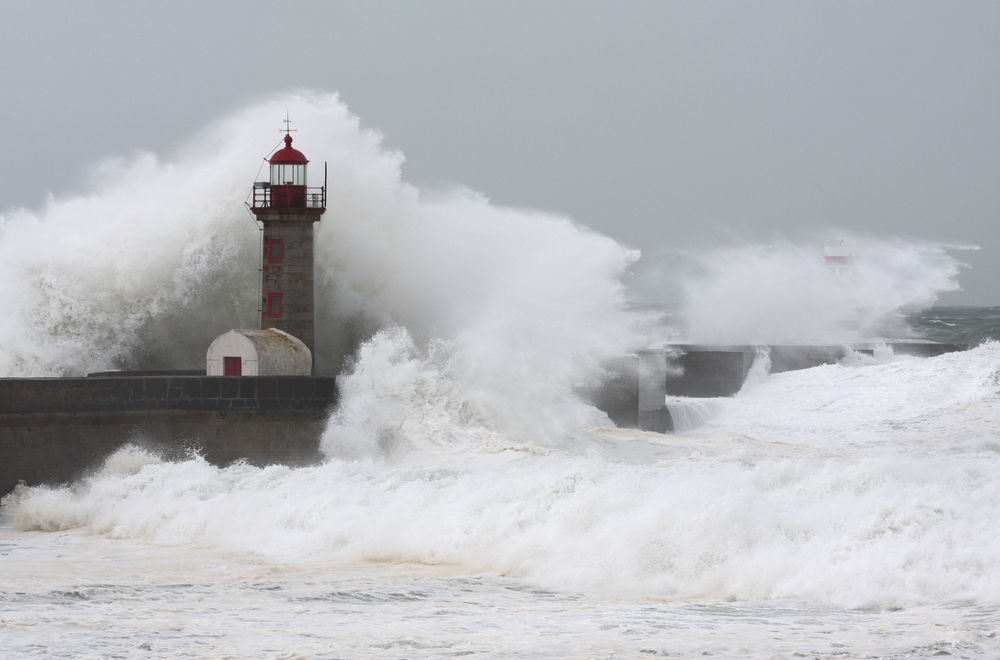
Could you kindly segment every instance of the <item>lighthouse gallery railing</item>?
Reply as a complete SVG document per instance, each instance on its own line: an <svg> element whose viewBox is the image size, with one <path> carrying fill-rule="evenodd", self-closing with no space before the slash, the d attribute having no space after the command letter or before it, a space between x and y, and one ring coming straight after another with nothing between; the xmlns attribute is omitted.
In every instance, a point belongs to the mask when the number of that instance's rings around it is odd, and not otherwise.
<svg viewBox="0 0 1000 660"><path fill-rule="evenodd" d="M326 208L326 187L280 186L274 188L267 182L255 182L253 192L253 208ZM271 193L278 192L277 196Z"/></svg>

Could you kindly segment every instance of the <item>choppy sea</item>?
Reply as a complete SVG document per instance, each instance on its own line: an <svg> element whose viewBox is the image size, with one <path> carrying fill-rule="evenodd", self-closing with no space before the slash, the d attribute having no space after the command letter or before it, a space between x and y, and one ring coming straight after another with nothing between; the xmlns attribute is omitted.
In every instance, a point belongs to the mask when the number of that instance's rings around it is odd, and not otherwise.
<svg viewBox="0 0 1000 660"><path fill-rule="evenodd" d="M381 333L369 342L343 387L364 404L333 417L323 441L329 459L313 468L211 466L198 456L171 463L138 446L122 450L77 483L20 490L4 499L0 529L0 647L3 657L90 658L648 658L997 658L1000 650L1000 308L936 308L908 320L928 340L977 343L971 350L929 358L895 356L888 350L848 356L839 364L771 375L762 359L737 397L693 402L703 411L696 425L670 436L596 425L575 430L555 443L536 442L463 413L444 371L408 357L405 334ZM383 409L391 398L399 424L380 428L370 447L337 451L366 405Z"/></svg>

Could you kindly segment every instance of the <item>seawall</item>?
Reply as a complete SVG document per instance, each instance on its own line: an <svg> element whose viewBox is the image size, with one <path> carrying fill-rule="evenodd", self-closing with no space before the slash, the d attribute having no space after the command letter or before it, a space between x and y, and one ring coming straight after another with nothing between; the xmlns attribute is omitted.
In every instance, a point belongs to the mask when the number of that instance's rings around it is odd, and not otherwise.
<svg viewBox="0 0 1000 660"><path fill-rule="evenodd" d="M674 425L667 401L667 397L708 398L733 396L742 388L749 370L759 355L767 354L770 362L769 373L778 373L835 363L847 356L848 350L871 355L877 347L863 344L849 348L841 346L774 345L770 346L730 346L678 344L658 349L638 351L636 355L611 361L605 364L605 380L598 386L582 389L581 394L606 413L616 425L663 433L674 431ZM969 345L907 342L891 342L884 345L896 354L930 357L968 349Z"/></svg>
<svg viewBox="0 0 1000 660"><path fill-rule="evenodd" d="M69 482L127 443L139 443L174 457L194 450L219 467L241 459L257 465L277 464L300 465L320 460L318 444L329 411L337 402L336 378L304 376L261 376L233 377L192 375L182 372L121 375L113 372L85 378L0 379L0 495L6 494L22 480L29 485ZM606 413L616 425L664 433L674 430L667 397L725 397L738 393L752 364L761 352L768 352L772 373L835 363L847 354L841 346L709 346L675 345L609 361L601 382L579 390L581 395ZM969 348L965 345L899 343L890 345L895 353L929 357ZM871 353L874 347L858 346L852 350Z"/></svg>
<svg viewBox="0 0 1000 660"><path fill-rule="evenodd" d="M665 379L664 394L668 396L693 397L725 397L734 395L741 389L750 368L759 354L766 354L770 362L769 373L780 373L836 363L847 356L848 350L872 356L876 347L870 344L860 344L849 348L839 345L714 346L675 344L664 349L670 368L663 375ZM969 345L907 342L890 342L883 345L897 355L908 355L920 357L933 357L951 352L967 350Z"/></svg>
<svg viewBox="0 0 1000 660"><path fill-rule="evenodd" d="M241 459L254 464L305 464L319 459L318 444L328 410L337 402L336 378L300 376L225 377L144 375L110 376L101 373L102 377L74 378L0 379L0 495L8 493L22 480L29 485L67 482L126 444L135 442L176 456L194 449L210 462L222 466Z"/></svg>

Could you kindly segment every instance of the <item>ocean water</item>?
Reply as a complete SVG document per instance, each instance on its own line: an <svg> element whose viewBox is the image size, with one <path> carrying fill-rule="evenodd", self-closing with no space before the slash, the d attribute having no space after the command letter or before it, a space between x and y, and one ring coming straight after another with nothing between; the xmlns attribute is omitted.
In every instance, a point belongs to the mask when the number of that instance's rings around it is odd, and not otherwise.
<svg viewBox="0 0 1000 660"><path fill-rule="evenodd" d="M974 345L991 340L1000 340L1000 307L937 307L906 316L906 324L915 335L924 339L941 343L961 343Z"/></svg>
<svg viewBox="0 0 1000 660"><path fill-rule="evenodd" d="M402 182L402 155L386 152L333 95L303 95L265 102L219 121L169 159L145 155L99 165L99 183L86 195L53 197L39 210L13 210L0 217L0 244L16 261L17 302L0 321L0 372L7 376L72 374L118 367L196 367L213 336L254 316L254 257L257 233L241 204L262 153L258 138L290 108L306 125L295 140L309 158L331 160L331 207L317 231L318 335L326 370L339 371L342 399L322 435L323 464L301 468L210 465L196 455L170 462L142 443L118 451L73 484L16 489L0 505L0 656L20 658L442 658L458 656L548 658L1000 658L1000 330L996 308L933 309L937 294L957 287L962 265L943 246L888 238L850 236L862 264L847 278L830 278L814 245L785 242L705 252L691 259L699 267L674 283L685 293L673 320L635 302L621 281L628 269L643 267L638 254L561 216L494 207L481 195L461 189L425 193ZM898 337L976 343L973 349L932 358L896 357L888 347L813 369L771 375L762 353L739 394L728 399L670 401L685 423L671 436L618 428L573 393L600 378L602 360L669 341L823 342Z"/></svg>
<svg viewBox="0 0 1000 660"><path fill-rule="evenodd" d="M988 342L970 351L929 358L853 356L841 364L773 375L757 367L741 394L718 402L698 427L669 436L603 427L580 429L559 446L508 442L497 431L427 412L431 375L383 374L394 399L406 390L426 407L389 438L373 436L374 448L308 468L212 467L199 458L168 463L136 447L119 452L91 476L66 488L27 488L6 498L0 532L0 641L16 657L453 657L819 657L828 658L996 657L1000 650L1000 479L1000 343ZM324 440L332 443L352 422L335 416ZM375 339L398 343L399 333Z"/></svg>

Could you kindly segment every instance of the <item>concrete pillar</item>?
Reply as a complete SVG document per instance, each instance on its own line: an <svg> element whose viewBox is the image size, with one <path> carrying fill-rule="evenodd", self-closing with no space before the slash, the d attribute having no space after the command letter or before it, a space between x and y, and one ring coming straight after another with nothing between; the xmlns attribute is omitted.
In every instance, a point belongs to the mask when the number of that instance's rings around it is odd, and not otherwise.
<svg viewBox="0 0 1000 660"><path fill-rule="evenodd" d="M639 406L638 417L638 423L641 430L665 433L673 431L673 422L666 404L667 353L663 350L638 351L639 363L638 386L639 391L638 402Z"/></svg>

